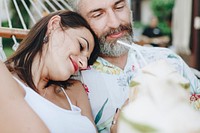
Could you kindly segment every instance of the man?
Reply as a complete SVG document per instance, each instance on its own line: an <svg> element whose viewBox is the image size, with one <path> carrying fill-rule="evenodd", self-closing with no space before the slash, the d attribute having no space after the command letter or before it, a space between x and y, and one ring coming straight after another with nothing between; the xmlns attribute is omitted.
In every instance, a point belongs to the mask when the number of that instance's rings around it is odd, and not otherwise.
<svg viewBox="0 0 200 133"><path fill-rule="evenodd" d="M104 133L108 133L115 113L117 108L121 108L121 107L127 99L129 94L129 84L132 79L140 73L140 69L147 64L155 61L161 59L163 59L170 63L176 70L187 78L191 83L191 93L195 96L191 99L193 104L196 105L195 108L199 109L199 104L197 107L196 103L200 102L197 98L200 91L198 88L200 85L199 81L197 79L180 57L169 50L164 48L146 47L142 47L138 45L133 45L133 50L116 42L118 40L122 41L129 44L132 44L132 38L131 11L126 0L68 0L69 3L75 11L81 14L89 23L99 38L101 51L100 57L97 60L88 70L82 71L82 80L88 89L88 94L92 109L94 118L99 132Z"/></svg>
<svg viewBox="0 0 200 133"><path fill-rule="evenodd" d="M157 17L153 16L152 17L148 26L146 26L142 34L141 39L141 40L147 44L149 44L155 47L167 47L167 43L168 44L170 40L168 36L164 36L161 30L158 26L158 21Z"/></svg>

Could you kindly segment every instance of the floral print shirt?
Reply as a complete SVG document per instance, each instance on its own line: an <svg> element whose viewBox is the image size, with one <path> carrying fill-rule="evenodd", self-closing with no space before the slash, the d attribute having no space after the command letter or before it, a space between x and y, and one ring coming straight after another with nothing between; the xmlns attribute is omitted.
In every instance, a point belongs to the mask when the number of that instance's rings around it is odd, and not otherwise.
<svg viewBox="0 0 200 133"><path fill-rule="evenodd" d="M150 47L145 47L133 44L134 49L130 49L128 55L127 64L123 70L100 57L99 57L95 63L86 70L81 72L82 77L82 81L87 89L89 98L91 105L92 110L96 125L97 125L98 132L105 133L109 133L112 120L115 113L116 109L121 107L129 96L129 84L132 79L140 73L140 69L150 63L158 60L163 59L170 63L180 74L190 81L191 96L190 100L195 109L200 110L200 82L195 76L190 69L186 64L178 55L174 53L170 50L166 48Z"/></svg>

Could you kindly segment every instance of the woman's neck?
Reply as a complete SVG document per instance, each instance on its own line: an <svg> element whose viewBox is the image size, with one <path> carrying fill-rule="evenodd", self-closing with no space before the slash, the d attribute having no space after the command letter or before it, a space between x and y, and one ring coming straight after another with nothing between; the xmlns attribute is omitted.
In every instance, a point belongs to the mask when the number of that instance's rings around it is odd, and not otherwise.
<svg viewBox="0 0 200 133"><path fill-rule="evenodd" d="M38 91L43 90L46 86L49 80L48 75L47 69L45 69L45 65L43 64L45 64L43 60L38 58L36 58L33 60L32 67L32 75L33 81L35 85L38 90Z"/></svg>

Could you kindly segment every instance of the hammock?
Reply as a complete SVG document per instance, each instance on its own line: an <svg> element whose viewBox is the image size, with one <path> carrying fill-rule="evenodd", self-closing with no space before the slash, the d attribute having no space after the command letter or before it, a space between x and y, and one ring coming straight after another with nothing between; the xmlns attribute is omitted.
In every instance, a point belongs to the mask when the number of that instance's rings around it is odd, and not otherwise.
<svg viewBox="0 0 200 133"><path fill-rule="evenodd" d="M53 12L59 10L63 10L67 9L72 10L71 8L66 1L67 0L0 0L0 60L6 60L6 56L3 49L2 38L12 38L13 42L13 47L11 48L15 51L19 45L19 41L18 43L17 39L22 39L26 36L29 31L29 30L26 24L25 23L24 16L22 15L22 11L20 10L20 6L23 6L28 15L30 19L30 23L33 25L34 24L42 17L51 12ZM22 27L23 28L19 28L13 27L13 23L11 20L11 8L10 10L11 1L13 5L12 5L16 11L21 23ZM5 18L6 16L6 20L8 23L8 27L2 27L2 22L1 18L3 18L3 14ZM27 3L31 4L30 5L29 7Z"/></svg>

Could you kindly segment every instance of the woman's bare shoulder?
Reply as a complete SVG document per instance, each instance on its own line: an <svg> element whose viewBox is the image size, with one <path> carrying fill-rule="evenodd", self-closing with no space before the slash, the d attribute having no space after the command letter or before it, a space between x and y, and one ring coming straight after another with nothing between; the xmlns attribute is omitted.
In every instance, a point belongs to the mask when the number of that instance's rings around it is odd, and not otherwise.
<svg viewBox="0 0 200 133"><path fill-rule="evenodd" d="M0 75L1 73L0 80L0 103L1 107L0 116L0 132L19 132L24 133L28 132L30 133L37 132L44 133L48 132L48 129L40 119L25 101L24 98L25 93L21 87L13 77L13 76L2 61L0 61Z"/></svg>
<svg viewBox="0 0 200 133"><path fill-rule="evenodd" d="M0 75L1 73L0 80L0 98L2 94L2 96L4 96L8 97L5 95L4 94L4 93L9 95L13 95L18 96L18 95L23 96L25 95L25 93L23 89L21 87L13 77L13 76L2 61L0 61Z"/></svg>
<svg viewBox="0 0 200 133"><path fill-rule="evenodd" d="M70 90L74 92L80 92L85 91L85 89L81 81L72 79L71 79L68 81L72 84L71 85L69 88L68 86L69 90Z"/></svg>
<svg viewBox="0 0 200 133"><path fill-rule="evenodd" d="M87 94L83 85L81 81L77 80L73 80L75 79L71 80L71 78L69 82L73 84L69 87L67 89L68 94L72 102L76 105L80 102L81 99L82 101L82 98L87 98Z"/></svg>

